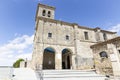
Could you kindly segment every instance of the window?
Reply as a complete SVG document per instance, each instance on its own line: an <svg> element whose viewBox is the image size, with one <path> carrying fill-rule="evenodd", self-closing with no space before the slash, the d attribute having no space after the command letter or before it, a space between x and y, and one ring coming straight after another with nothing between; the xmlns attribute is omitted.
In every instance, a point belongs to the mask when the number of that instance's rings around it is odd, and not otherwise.
<svg viewBox="0 0 120 80"><path fill-rule="evenodd" d="M100 53L100 57L103 58L108 58L108 57L107 53L103 51L103 52Z"/></svg>
<svg viewBox="0 0 120 80"><path fill-rule="evenodd" d="M25 64L24 66L26 69L27 65L27 62L25 60Z"/></svg>
<svg viewBox="0 0 120 80"><path fill-rule="evenodd" d="M96 37L96 41L100 41L100 34L99 36L100 32L96 32L95 37Z"/></svg>
<svg viewBox="0 0 120 80"><path fill-rule="evenodd" d="M120 50L118 50L118 51L120 55Z"/></svg>
<svg viewBox="0 0 120 80"><path fill-rule="evenodd" d="M88 37L88 32L84 32L85 40L86 40L90 39Z"/></svg>
<svg viewBox="0 0 120 80"><path fill-rule="evenodd" d="M66 40L69 40L69 36L67 34L66 36Z"/></svg>
<svg viewBox="0 0 120 80"><path fill-rule="evenodd" d="M44 10L43 9L42 15L45 16L46 15L46 11Z"/></svg>
<svg viewBox="0 0 120 80"><path fill-rule="evenodd" d="M48 17L51 17L51 13L52 12L48 11Z"/></svg>
<svg viewBox="0 0 120 80"><path fill-rule="evenodd" d="M103 33L103 36L104 40L107 40L107 36L106 33Z"/></svg>
<svg viewBox="0 0 120 80"><path fill-rule="evenodd" d="M48 38L52 38L52 33L48 33Z"/></svg>

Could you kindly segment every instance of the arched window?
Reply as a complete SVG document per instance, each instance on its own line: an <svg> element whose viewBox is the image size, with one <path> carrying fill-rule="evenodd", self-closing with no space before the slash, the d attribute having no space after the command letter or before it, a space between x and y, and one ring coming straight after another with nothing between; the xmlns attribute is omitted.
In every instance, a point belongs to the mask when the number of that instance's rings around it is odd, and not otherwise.
<svg viewBox="0 0 120 80"><path fill-rule="evenodd" d="M42 15L45 16L46 15L46 11L44 10L43 9Z"/></svg>
<svg viewBox="0 0 120 80"><path fill-rule="evenodd" d="M101 58L108 58L108 57L107 53L103 51L104 52L102 52L99 54Z"/></svg>
<svg viewBox="0 0 120 80"><path fill-rule="evenodd" d="M52 12L48 11L48 17L51 17L51 13Z"/></svg>

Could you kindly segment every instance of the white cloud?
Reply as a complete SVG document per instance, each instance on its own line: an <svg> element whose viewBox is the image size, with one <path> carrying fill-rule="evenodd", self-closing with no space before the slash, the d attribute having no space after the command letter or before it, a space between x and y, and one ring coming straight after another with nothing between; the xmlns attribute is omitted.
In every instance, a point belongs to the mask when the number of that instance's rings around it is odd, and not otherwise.
<svg viewBox="0 0 120 80"><path fill-rule="evenodd" d="M119 33L120 31L120 24L116 24L118 25L111 26L109 29L110 31L117 32Z"/></svg>
<svg viewBox="0 0 120 80"><path fill-rule="evenodd" d="M31 53L27 53L25 54L21 54L15 57L17 58L20 59L18 58L23 58L25 61L26 57L28 60L31 60L32 54Z"/></svg>
<svg viewBox="0 0 120 80"><path fill-rule="evenodd" d="M14 61L15 61L19 58L24 58L25 59L26 58L31 59L32 51L33 37L35 36L31 35L33 36L24 35L20 37L17 37L14 39L5 44L0 46L0 66L8 66L12 65Z"/></svg>

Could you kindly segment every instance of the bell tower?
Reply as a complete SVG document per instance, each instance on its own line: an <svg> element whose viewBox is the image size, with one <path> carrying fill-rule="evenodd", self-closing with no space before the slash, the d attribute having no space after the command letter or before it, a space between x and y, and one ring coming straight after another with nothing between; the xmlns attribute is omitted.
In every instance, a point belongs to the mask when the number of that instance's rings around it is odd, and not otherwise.
<svg viewBox="0 0 120 80"><path fill-rule="evenodd" d="M36 18L41 17L47 18L54 19L55 9L55 7L50 6L42 4L39 3L38 6L36 14Z"/></svg>

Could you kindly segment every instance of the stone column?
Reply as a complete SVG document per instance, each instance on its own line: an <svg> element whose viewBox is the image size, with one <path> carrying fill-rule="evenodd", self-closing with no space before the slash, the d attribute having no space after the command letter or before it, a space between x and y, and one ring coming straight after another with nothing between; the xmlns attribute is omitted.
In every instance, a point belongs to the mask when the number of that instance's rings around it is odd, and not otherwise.
<svg viewBox="0 0 120 80"><path fill-rule="evenodd" d="M61 53L56 53L55 56L55 69L57 70L61 70L62 68L62 57Z"/></svg>
<svg viewBox="0 0 120 80"><path fill-rule="evenodd" d="M111 62L112 64L113 72L114 76L120 76L120 64L117 50L115 45L111 43L112 44L107 44L110 55Z"/></svg>

